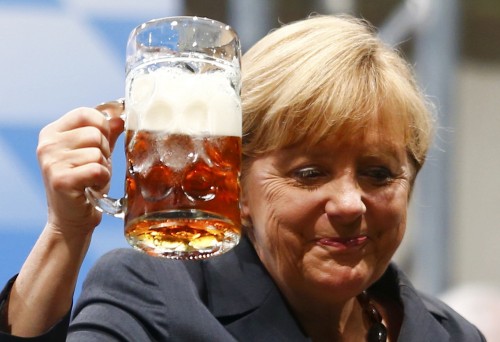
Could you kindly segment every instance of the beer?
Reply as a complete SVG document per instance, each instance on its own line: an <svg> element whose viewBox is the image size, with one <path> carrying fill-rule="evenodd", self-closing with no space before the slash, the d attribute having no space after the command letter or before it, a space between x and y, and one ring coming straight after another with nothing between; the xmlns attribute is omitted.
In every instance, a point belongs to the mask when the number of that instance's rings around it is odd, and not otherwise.
<svg viewBox="0 0 500 342"><path fill-rule="evenodd" d="M171 57L163 65L156 60L153 69L146 64L128 75L127 113L125 125L126 131L125 141L127 165L125 191L125 236L130 244L150 254L183 259L202 258L223 253L239 242L241 223L239 206L240 186L239 181L241 158L241 110L238 91L239 84L231 84L227 69L213 61L197 60L192 55L189 59L172 61ZM197 69L211 69L211 73L198 73ZM188 62L190 66L187 71L183 64Z"/></svg>
<svg viewBox="0 0 500 342"><path fill-rule="evenodd" d="M240 43L236 32L226 24L207 18L181 16L154 19L138 26L132 31L127 42L125 95L123 99L104 103L95 108L101 112L116 115L120 113L125 125L126 176L124 197L116 199L89 187L85 188L85 194L89 202L100 211L124 219L126 240L135 248L156 256L178 259L199 259L221 254L229 250L240 241L241 223L239 201L242 133Z"/></svg>
<svg viewBox="0 0 500 342"><path fill-rule="evenodd" d="M126 223L125 234L128 242L151 254L174 257L179 252L190 252L192 258L209 256L235 244L239 238L241 224L239 206L239 175L241 159L241 137L193 136L142 131L126 131L126 156L128 165L126 173ZM176 154L176 160L169 160L169 154Z"/></svg>

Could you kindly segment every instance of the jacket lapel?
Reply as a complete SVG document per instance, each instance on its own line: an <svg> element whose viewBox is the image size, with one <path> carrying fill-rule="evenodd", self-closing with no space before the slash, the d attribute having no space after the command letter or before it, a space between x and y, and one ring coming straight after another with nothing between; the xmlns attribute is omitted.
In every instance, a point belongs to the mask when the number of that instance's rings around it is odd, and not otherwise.
<svg viewBox="0 0 500 342"><path fill-rule="evenodd" d="M392 283L399 283L399 296L403 305L404 313L404 317L399 336L398 341L411 342L430 342L441 341L445 342L450 340L450 335L439 322L439 317L445 317L445 314L436 306L429 301L428 303L421 300L426 297L418 293L416 289L412 286L408 278L392 263L379 283L383 282L388 278L393 278ZM393 277L397 277L395 282Z"/></svg>
<svg viewBox="0 0 500 342"><path fill-rule="evenodd" d="M207 306L214 315L237 340L252 341L294 341L301 342L310 341L300 329L299 325L289 310L286 303L269 275L260 262L250 242L244 237L238 246L232 251L221 256L205 260L203 264L203 276L205 280L206 300ZM398 292L404 308L404 318L398 340L406 342L420 342L449 341L450 337L448 333L439 322L439 317L446 317L440 308L432 305L432 301L423 301L421 295L414 288L406 277L395 265L391 264L382 278L375 287L381 286L387 290Z"/></svg>
<svg viewBox="0 0 500 342"><path fill-rule="evenodd" d="M259 307L231 323L226 326L227 330L240 341L269 341L298 342L310 341L303 333L300 329L299 326L284 304L281 296L278 291L271 291L264 301Z"/></svg>
<svg viewBox="0 0 500 342"><path fill-rule="evenodd" d="M441 326L433 315L438 314L439 313L433 313L431 308L426 308L424 304L420 300L416 300L416 293L411 293L415 290L412 288L405 287L401 289L401 295L403 299L404 305L405 318L402 325L398 341L413 342L422 342L449 341L450 337L447 331ZM405 300L405 298L412 298L409 300Z"/></svg>
<svg viewBox="0 0 500 342"><path fill-rule="evenodd" d="M290 312L284 300L268 274L260 262L251 244L247 238L243 238L239 245L232 251L221 256L206 260L204 264L204 273L207 297L207 305L210 310L237 340L254 341L309 341L300 330L299 326Z"/></svg>

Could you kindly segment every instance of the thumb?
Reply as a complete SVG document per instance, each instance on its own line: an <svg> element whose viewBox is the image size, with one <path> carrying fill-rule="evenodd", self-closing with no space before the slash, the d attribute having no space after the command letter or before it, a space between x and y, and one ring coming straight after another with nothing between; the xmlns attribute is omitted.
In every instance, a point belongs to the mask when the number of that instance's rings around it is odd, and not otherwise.
<svg viewBox="0 0 500 342"><path fill-rule="evenodd" d="M123 112L125 104L124 99L119 99L117 100L103 103L97 106L96 109L104 113L108 119L110 129L108 139L111 151L113 151L116 142L119 136L124 130L124 121L122 117Z"/></svg>
<svg viewBox="0 0 500 342"><path fill-rule="evenodd" d="M109 121L110 132L109 135L108 139L110 147L110 150L113 151L115 146L115 144L118 138L123 131L124 129L124 122L122 118L118 117L112 117Z"/></svg>

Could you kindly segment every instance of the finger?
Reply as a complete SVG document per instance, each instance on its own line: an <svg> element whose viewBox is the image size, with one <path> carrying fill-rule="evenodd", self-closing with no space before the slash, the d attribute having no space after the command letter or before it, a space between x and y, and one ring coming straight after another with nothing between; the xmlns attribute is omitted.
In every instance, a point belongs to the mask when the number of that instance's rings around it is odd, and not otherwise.
<svg viewBox="0 0 500 342"><path fill-rule="evenodd" d="M105 115L107 119L116 118L120 118L122 115L124 111L125 107L125 101L122 97L121 99L110 101L103 103L102 103L95 107L95 109L101 112Z"/></svg>
<svg viewBox="0 0 500 342"><path fill-rule="evenodd" d="M78 183L74 185L73 190L78 190L83 192L85 186L97 184L101 186L110 180L107 175L111 175L111 165L107 155L103 154L101 149L97 147L91 147L75 149L70 149L58 147L54 147L50 146L42 146L38 148L38 158L46 186L51 188L60 181L60 178L64 178L64 182L72 182L76 180L72 177L68 177L71 173L73 169L79 168L86 165L91 165L89 167L92 172L86 174L87 179L83 187L80 179L77 179ZM107 171L102 171L101 167L107 169Z"/></svg>
<svg viewBox="0 0 500 342"><path fill-rule="evenodd" d="M111 151L113 151L117 140L120 135L124 130L124 122L122 119L118 118L113 118L109 120L109 126L110 130L108 131L110 132L108 137L109 147Z"/></svg>
<svg viewBox="0 0 500 342"><path fill-rule="evenodd" d="M61 154L53 157L54 162L60 161L59 165L64 165L64 167L69 168L75 168L87 164L97 163L103 165L111 170L111 166L110 159L105 155L102 152L99 148L93 147L86 148L82 148L74 150L69 150L61 152Z"/></svg>
<svg viewBox="0 0 500 342"><path fill-rule="evenodd" d="M52 174L48 176L49 181L47 181L46 190L49 216L48 220L53 223L56 227L61 227L65 229L74 225L84 227L95 227L100 221L101 215L88 201L83 190L88 187L93 187L97 189L105 188L109 181L110 175L107 168L97 163L92 164L85 164L81 166L73 168L55 167Z"/></svg>
<svg viewBox="0 0 500 342"><path fill-rule="evenodd" d="M54 147L56 148L73 150L91 147L99 148L106 157L109 158L111 151L108 139L97 127L82 127L66 132L62 132L54 137Z"/></svg>
<svg viewBox="0 0 500 342"><path fill-rule="evenodd" d="M124 129L124 121L122 117L125 108L125 104L124 99L118 99L118 100L106 102L96 106L96 109L104 114L108 120L110 129L110 134L108 135L108 139L110 143L111 150L113 150L117 139Z"/></svg>
<svg viewBox="0 0 500 342"><path fill-rule="evenodd" d="M45 159L49 162L60 160L64 161L74 150L90 148L96 148L106 159L110 157L110 150L109 143L107 139L100 130L94 127L82 127L70 131L41 135L37 148L37 154L40 164L43 164Z"/></svg>
<svg viewBox="0 0 500 342"><path fill-rule="evenodd" d="M47 172L47 181L50 192L52 192L72 198L83 198L84 190L87 187L92 187L97 189L101 189L106 187L110 180L111 175L110 168L100 163L85 163L81 165L70 167L66 165L54 164L54 167Z"/></svg>
<svg viewBox="0 0 500 342"><path fill-rule="evenodd" d="M109 136L109 124L103 114L95 109L82 107L73 110L67 113L57 120L43 128L40 134L41 137L47 136L51 136L57 133L69 131L83 127L95 127L101 131L104 136Z"/></svg>

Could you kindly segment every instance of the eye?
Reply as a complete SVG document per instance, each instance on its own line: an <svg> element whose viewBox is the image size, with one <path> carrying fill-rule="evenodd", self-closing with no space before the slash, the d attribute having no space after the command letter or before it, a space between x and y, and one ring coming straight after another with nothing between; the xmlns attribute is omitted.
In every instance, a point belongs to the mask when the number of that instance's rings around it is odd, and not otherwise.
<svg viewBox="0 0 500 342"><path fill-rule="evenodd" d="M361 173L362 176L368 178L370 182L374 184L375 185L383 185L387 184L393 180L394 179L394 175L390 169L386 167L378 166L376 167L369 167L363 170Z"/></svg>
<svg viewBox="0 0 500 342"><path fill-rule="evenodd" d="M291 177L295 180L302 185L307 186L311 186L318 185L323 182L323 181L327 176L326 172L322 171L319 167L304 167L303 168L297 169L292 172Z"/></svg>
<svg viewBox="0 0 500 342"><path fill-rule="evenodd" d="M310 180L318 178L324 176L324 173L319 170L318 168L314 167L305 167L307 168L303 168L293 171L293 176L298 179L308 179Z"/></svg>

